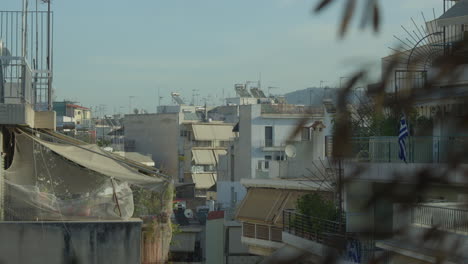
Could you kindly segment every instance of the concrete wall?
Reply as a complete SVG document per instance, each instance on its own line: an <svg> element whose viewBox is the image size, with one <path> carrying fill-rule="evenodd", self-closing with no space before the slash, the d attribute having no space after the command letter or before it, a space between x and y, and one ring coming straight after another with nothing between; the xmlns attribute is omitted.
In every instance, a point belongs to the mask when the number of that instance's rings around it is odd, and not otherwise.
<svg viewBox="0 0 468 264"><path fill-rule="evenodd" d="M87 263L92 264L113 263L140 263L141 220L133 221L65 222L0 222L0 264L14 264L19 263L38 264Z"/></svg>
<svg viewBox="0 0 468 264"><path fill-rule="evenodd" d="M4 164L5 160L4 157L0 157L0 221L3 221L4 219L4 207L5 189L5 173ZM0 133L0 147L1 153L5 153L3 141L3 133Z"/></svg>
<svg viewBox="0 0 468 264"><path fill-rule="evenodd" d="M252 158L252 153L251 151L253 142L252 141L252 128L251 123L252 117L253 105L240 106L239 127L239 139L237 145L234 150L235 164L234 172L235 176L235 179L247 178L251 178L254 172L251 168Z"/></svg>
<svg viewBox="0 0 468 264"><path fill-rule="evenodd" d="M225 243L224 230L224 218L209 220L206 223L206 236L207 238L205 247L206 257L206 263L220 263L220 264L224 262L224 247Z"/></svg>
<svg viewBox="0 0 468 264"><path fill-rule="evenodd" d="M231 207L231 201L235 201L237 205L238 204L239 204L245 196L247 192L246 188L238 181L230 182L232 181L218 181L217 184L217 202L220 203L223 208L227 208Z"/></svg>
<svg viewBox="0 0 468 264"><path fill-rule="evenodd" d="M153 159L155 162L157 167L164 170L175 179L177 179L178 171L178 142L179 134L178 113L174 114L152 114L126 115L124 120L125 130L125 140L131 140L135 141L135 148L133 151L143 154L151 154Z"/></svg>
<svg viewBox="0 0 468 264"><path fill-rule="evenodd" d="M56 128L56 113L53 111L38 111L40 112L35 112L34 119L34 127L37 128L41 128L55 130Z"/></svg>

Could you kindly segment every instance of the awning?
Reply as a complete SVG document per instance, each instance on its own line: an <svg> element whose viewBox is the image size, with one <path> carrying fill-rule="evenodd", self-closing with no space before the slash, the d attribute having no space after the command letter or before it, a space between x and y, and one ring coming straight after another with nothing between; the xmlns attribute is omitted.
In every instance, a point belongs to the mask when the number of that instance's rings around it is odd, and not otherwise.
<svg viewBox="0 0 468 264"><path fill-rule="evenodd" d="M217 160L214 155L213 150L208 149L206 150L192 150L192 161L194 161L195 165L215 165L217 164Z"/></svg>
<svg viewBox="0 0 468 264"><path fill-rule="evenodd" d="M192 175L192 179L195 184L195 188L198 189L208 189L214 185L216 184L216 179L215 174L211 173L193 173Z"/></svg>
<svg viewBox="0 0 468 264"><path fill-rule="evenodd" d="M235 218L241 221L264 223L274 225L282 224L282 211L285 209L295 209L297 199L308 192L280 189L258 188L250 188L246 196L242 202Z"/></svg>
<svg viewBox="0 0 468 264"><path fill-rule="evenodd" d="M233 127L234 126L230 125L224 125L226 124L220 125L215 124L205 125L197 125L193 124L192 127L195 139L196 140L204 141L208 141L217 140L226 141L230 140L235 137L235 135L233 131L232 133Z"/></svg>
<svg viewBox="0 0 468 264"><path fill-rule="evenodd" d="M15 158L26 159L18 163L18 170L25 170L25 166L30 165L33 160L38 158L32 157L23 157L21 156L37 154L24 151L27 148L32 149L32 140L49 149L60 156L81 166L87 169L108 177L139 186L155 190L164 185L165 180L159 177L151 177L140 173L136 170L131 168L112 158L109 154L102 150L96 145L82 145L78 146L63 144L48 142L38 138L24 134L16 134L17 145L19 152L15 152ZM22 173L24 177L35 177L34 168L30 168L29 173ZM58 164L52 164L48 170L53 169L59 165L65 168L66 163L57 161ZM69 171L62 171L60 177L66 177ZM82 179L74 179L74 181L86 181L84 178Z"/></svg>
<svg viewBox="0 0 468 264"><path fill-rule="evenodd" d="M455 25L457 25L468 24L468 0L460 0L459 2L454 5L441 16L439 17L437 21L437 25L440 27Z"/></svg>

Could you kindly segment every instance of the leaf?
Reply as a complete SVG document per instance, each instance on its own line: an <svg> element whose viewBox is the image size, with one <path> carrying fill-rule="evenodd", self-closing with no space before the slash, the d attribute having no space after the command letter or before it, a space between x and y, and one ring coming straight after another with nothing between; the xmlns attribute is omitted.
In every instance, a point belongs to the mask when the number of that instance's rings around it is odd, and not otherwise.
<svg viewBox="0 0 468 264"><path fill-rule="evenodd" d="M373 28L375 32L378 32L380 27L380 11L377 3L375 1L373 9Z"/></svg>
<svg viewBox="0 0 468 264"><path fill-rule="evenodd" d="M319 12L324 8L330 4L333 0L323 0L315 7L314 12Z"/></svg>
<svg viewBox="0 0 468 264"><path fill-rule="evenodd" d="M340 37L343 37L345 34L348 28L350 22L355 10L356 4L356 0L347 0L343 14L342 20L340 28L340 34L339 32Z"/></svg>

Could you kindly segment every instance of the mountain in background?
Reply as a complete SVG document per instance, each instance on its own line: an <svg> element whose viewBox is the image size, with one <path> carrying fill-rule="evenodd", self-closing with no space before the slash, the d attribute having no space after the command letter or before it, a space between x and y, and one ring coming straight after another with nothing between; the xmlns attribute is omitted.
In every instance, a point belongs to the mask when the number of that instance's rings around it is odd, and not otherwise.
<svg viewBox="0 0 468 264"><path fill-rule="evenodd" d="M313 88L308 88L301 90L299 90L285 94L286 101L290 104L307 105L319 106L322 105L323 99L332 99L332 102L336 104L338 96L339 89L335 88L323 87L325 88L311 87ZM356 91L350 95L349 101L354 104L358 103L366 97L365 93L361 90L362 91Z"/></svg>

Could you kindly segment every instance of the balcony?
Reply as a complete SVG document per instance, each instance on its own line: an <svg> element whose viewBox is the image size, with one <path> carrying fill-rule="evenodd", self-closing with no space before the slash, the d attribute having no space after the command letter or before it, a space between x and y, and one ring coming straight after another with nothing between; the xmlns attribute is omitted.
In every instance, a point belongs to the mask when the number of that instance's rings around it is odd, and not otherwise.
<svg viewBox="0 0 468 264"><path fill-rule="evenodd" d="M453 208L422 204L412 206L411 211L411 224L418 226L431 228L436 227L440 230L468 235L468 209L464 208ZM454 204L451 206L455 206L459 207L460 206Z"/></svg>
<svg viewBox="0 0 468 264"><path fill-rule="evenodd" d="M272 225L257 224L244 222L243 225L243 232L242 230L243 237L251 238L269 241L278 242L282 242L282 230L280 227L270 226Z"/></svg>
<svg viewBox="0 0 468 264"><path fill-rule="evenodd" d="M262 148L263 151L284 151L285 147L288 145L296 144L301 142L303 141L297 140L286 140L288 141L283 140L266 139L257 141L256 145L261 148Z"/></svg>
<svg viewBox="0 0 468 264"><path fill-rule="evenodd" d="M424 261L425 262L436 263L440 254L445 254L450 253L444 261L444 263L467 263L468 257L468 244L465 242L468 234L468 213L467 204L455 203L427 203L423 204L394 204L393 209L393 233L392 237L375 242L377 247L395 255L401 255Z"/></svg>
<svg viewBox="0 0 468 264"><path fill-rule="evenodd" d="M242 231L241 242L247 246L250 253L255 255L266 256L270 256L274 252L285 245L282 242L282 228L270 225L253 223L247 222L242 222Z"/></svg>
<svg viewBox="0 0 468 264"><path fill-rule="evenodd" d="M332 221L301 214L293 210L283 210L283 231L296 236L330 246L336 245L336 242L342 239L347 238L349 234L346 231L345 222Z"/></svg>
<svg viewBox="0 0 468 264"><path fill-rule="evenodd" d="M444 137L433 136L435 137L409 137L406 141L406 147L407 159L409 163L445 163L449 162L451 158L458 153L464 153L465 148L468 143L468 136ZM364 137L360 138L353 138L351 141L352 149L349 158L356 161L363 162L386 163L404 163L398 157L399 149L398 137ZM464 157L462 154L456 158L461 158L460 162L468 163L468 157Z"/></svg>
<svg viewBox="0 0 468 264"><path fill-rule="evenodd" d="M293 210L283 210L283 243L307 251L320 258L324 261L330 254L337 256L343 261L338 263L367 263L374 257L375 249L374 240L367 240L360 239L357 234L346 232L345 218L341 221L332 221L301 214Z"/></svg>

